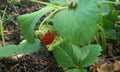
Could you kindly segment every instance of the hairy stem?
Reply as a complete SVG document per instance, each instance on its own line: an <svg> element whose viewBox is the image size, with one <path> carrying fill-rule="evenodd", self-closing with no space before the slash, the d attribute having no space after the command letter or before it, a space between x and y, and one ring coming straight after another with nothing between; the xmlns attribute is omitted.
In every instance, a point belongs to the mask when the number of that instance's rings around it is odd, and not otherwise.
<svg viewBox="0 0 120 72"><path fill-rule="evenodd" d="M5 46L5 42L3 30L3 25L1 17L0 20L0 28L2 39L2 45Z"/></svg>
<svg viewBox="0 0 120 72"><path fill-rule="evenodd" d="M54 4L41 1L31 0L29 1L31 1L39 3L44 5L56 7L57 8L61 6L59 6Z"/></svg>
<svg viewBox="0 0 120 72"><path fill-rule="evenodd" d="M106 37L104 29L100 26L98 26L100 31L101 43L101 44L103 48L103 52L106 53Z"/></svg>
<svg viewBox="0 0 120 72"><path fill-rule="evenodd" d="M99 34L100 40L99 42L102 42L100 43L103 49L103 53L106 53L106 37L105 32L103 27L104 25L103 26L103 21L102 8L103 10L102 5L103 3L102 2L104 1L100 0L101 1L100 6L100 25L99 23L98 27L100 31L100 36Z"/></svg>
<svg viewBox="0 0 120 72"><path fill-rule="evenodd" d="M55 13L63 9L66 9L68 7L61 7L57 9L50 13L41 23L39 27L39 29L40 29L42 25L43 25L45 21L52 17Z"/></svg>

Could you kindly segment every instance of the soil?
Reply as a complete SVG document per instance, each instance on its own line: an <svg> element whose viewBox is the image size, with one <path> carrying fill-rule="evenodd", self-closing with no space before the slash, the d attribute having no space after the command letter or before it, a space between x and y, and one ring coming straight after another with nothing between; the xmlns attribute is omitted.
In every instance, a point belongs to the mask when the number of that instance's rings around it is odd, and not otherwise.
<svg viewBox="0 0 120 72"><path fill-rule="evenodd" d="M47 50L44 46L39 52L27 55L23 55L23 56L17 59L13 59L9 58L3 59L0 60L0 72L64 72L62 68L57 64L54 57L52 53L47 51Z"/></svg>

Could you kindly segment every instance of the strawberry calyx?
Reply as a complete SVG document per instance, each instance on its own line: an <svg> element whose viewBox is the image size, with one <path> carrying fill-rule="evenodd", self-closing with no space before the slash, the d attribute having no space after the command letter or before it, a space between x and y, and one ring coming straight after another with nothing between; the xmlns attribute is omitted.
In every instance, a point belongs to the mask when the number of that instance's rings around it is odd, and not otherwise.
<svg viewBox="0 0 120 72"><path fill-rule="evenodd" d="M52 51L54 47L58 45L62 42L63 42L63 38L61 36L57 35L57 33L51 25L43 25L39 28L40 29L35 31L35 36L39 39L42 44L46 45L46 46L48 49L48 51Z"/></svg>

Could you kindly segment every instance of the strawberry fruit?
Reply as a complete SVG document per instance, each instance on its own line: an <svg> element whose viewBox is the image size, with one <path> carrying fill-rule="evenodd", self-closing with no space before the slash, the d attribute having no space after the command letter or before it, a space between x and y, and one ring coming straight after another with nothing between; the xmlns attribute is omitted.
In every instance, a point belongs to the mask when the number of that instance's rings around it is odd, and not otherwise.
<svg viewBox="0 0 120 72"><path fill-rule="evenodd" d="M40 39L43 44L48 45L52 43L56 35L56 32L55 31L53 32L48 31L48 32L43 35L45 36L40 37Z"/></svg>

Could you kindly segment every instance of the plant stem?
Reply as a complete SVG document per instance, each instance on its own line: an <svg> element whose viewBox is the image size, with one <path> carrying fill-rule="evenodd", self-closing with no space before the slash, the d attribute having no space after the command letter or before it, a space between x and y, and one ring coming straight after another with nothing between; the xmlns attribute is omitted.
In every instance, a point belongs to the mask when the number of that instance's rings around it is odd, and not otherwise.
<svg viewBox="0 0 120 72"><path fill-rule="evenodd" d="M0 20L0 28L2 39L2 45L5 46L5 42L3 30L3 25L1 17Z"/></svg>
<svg viewBox="0 0 120 72"><path fill-rule="evenodd" d="M41 27L47 19L48 19L59 10L57 8L56 10L50 13L41 23L39 27L40 30Z"/></svg>
<svg viewBox="0 0 120 72"><path fill-rule="evenodd" d="M51 3L41 2L43 1L29 0L31 1L43 4L48 6L52 6L56 8L56 9L47 16L41 23L39 27L40 30L41 26L45 23L44 22L54 15L57 11L64 9L67 9L69 7L62 7Z"/></svg>
<svg viewBox="0 0 120 72"><path fill-rule="evenodd" d="M100 5L100 26L103 27L103 20L102 11L103 7L102 9L102 4L101 2ZM102 0L100 1L102 2Z"/></svg>
<svg viewBox="0 0 120 72"><path fill-rule="evenodd" d="M54 4L41 1L31 0L29 1L31 1L39 3L44 5L56 7L56 8L58 7L60 7Z"/></svg>
<svg viewBox="0 0 120 72"><path fill-rule="evenodd" d="M60 10L65 9L68 7L61 7L57 9L50 13L41 23L39 27L40 30L41 26L45 23L44 22L54 15L54 14Z"/></svg>
<svg viewBox="0 0 120 72"><path fill-rule="evenodd" d="M101 44L103 48L103 52L106 53L106 37L105 32L103 28L104 27L98 26L100 31L102 32L100 32L101 40Z"/></svg>
<svg viewBox="0 0 120 72"><path fill-rule="evenodd" d="M46 5L50 5L50 4L45 2L33 0L29 0L31 1L40 3Z"/></svg>
<svg viewBox="0 0 120 72"><path fill-rule="evenodd" d="M98 45L99 43L100 45L100 40L99 36L100 38L99 33L97 33L95 37L95 39Z"/></svg>
<svg viewBox="0 0 120 72"><path fill-rule="evenodd" d="M102 0L101 0L100 7L100 25L99 23L98 27L100 31L100 36L97 37L101 37L100 41L101 39L101 43L99 44L101 44L103 48L103 52L106 53L106 37L105 32L103 28L103 21L102 8L103 10L102 6L103 2L102 4Z"/></svg>

